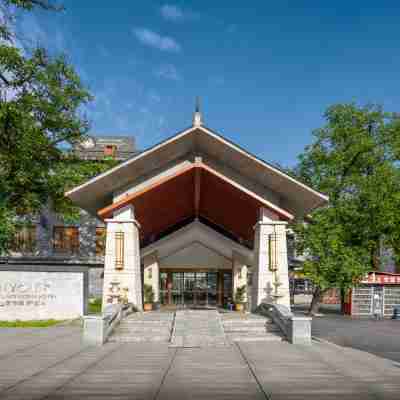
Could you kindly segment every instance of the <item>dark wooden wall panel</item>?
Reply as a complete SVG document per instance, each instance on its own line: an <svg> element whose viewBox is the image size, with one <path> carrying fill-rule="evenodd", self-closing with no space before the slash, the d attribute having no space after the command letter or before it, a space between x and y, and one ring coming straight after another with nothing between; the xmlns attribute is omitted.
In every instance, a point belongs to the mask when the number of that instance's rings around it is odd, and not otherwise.
<svg viewBox="0 0 400 400"><path fill-rule="evenodd" d="M258 220L259 208L263 205L258 200L245 193L220 177L205 169L196 172L196 169L191 169L182 174L138 196L133 202L136 217L141 225L140 234L142 242L146 242L150 239L166 231L171 227L196 215L196 205L198 209L198 215L229 232L239 240L243 239L246 243L252 243L254 236L254 226ZM279 215L269 209L269 216L273 219L279 219Z"/></svg>

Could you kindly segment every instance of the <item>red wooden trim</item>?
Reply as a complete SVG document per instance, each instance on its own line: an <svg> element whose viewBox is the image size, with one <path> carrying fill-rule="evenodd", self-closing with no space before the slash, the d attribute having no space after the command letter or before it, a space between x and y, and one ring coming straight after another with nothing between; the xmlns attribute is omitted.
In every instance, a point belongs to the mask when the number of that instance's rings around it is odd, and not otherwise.
<svg viewBox="0 0 400 400"><path fill-rule="evenodd" d="M199 215L200 205L201 185L201 167L197 166L196 165L195 172L195 179L194 183L195 187L194 190L194 202L195 216L198 217Z"/></svg>
<svg viewBox="0 0 400 400"><path fill-rule="evenodd" d="M98 215L102 218L107 218L116 210L131 202L138 197L151 190L193 169L205 170L224 181L230 184L239 190L256 200L260 205L270 209L286 219L290 220L294 218L292 214L278 207L274 207L272 204L265 201L259 196L244 188L232 180L201 162L197 160L194 164L184 167L173 174L166 177L162 178L143 189L129 195L127 195L122 199L98 211ZM200 203L200 184L198 190L198 207ZM196 204L196 188L195 190L195 206Z"/></svg>
<svg viewBox="0 0 400 400"><path fill-rule="evenodd" d="M134 193L126 196L122 199L98 211L98 215L103 218L110 216L112 212L118 209L131 202L138 197L151 190L187 172L191 170L196 166L191 165L184 167L175 173L166 177L162 178L150 185L145 188Z"/></svg>

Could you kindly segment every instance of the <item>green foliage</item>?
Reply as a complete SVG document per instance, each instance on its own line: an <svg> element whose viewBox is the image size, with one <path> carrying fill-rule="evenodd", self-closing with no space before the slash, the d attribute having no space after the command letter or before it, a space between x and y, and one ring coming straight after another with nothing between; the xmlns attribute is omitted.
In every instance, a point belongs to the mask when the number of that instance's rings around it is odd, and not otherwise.
<svg viewBox="0 0 400 400"><path fill-rule="evenodd" d="M45 49L37 48L23 51L14 45L12 7L25 11L30 11L36 8L48 10L62 9L55 2L43 0L0 0L1 11L4 16L0 24L0 94L0 252L4 252L9 245L17 220L16 216L34 215L50 202L56 211L63 213L66 219L77 219L77 210L64 196L65 190L115 165L114 161L106 160L98 162L81 161L76 159L71 152L73 145L85 139L90 123L82 116L82 108L93 98L82 84L79 77L64 56L50 57Z"/></svg>
<svg viewBox="0 0 400 400"><path fill-rule="evenodd" d="M243 303L245 299L246 291L246 285L244 285L236 288L235 297L235 303L238 304Z"/></svg>
<svg viewBox="0 0 400 400"><path fill-rule="evenodd" d="M3 82L2 89L6 93L13 89L12 98L0 99L0 190L4 201L15 205L18 213L27 213L37 210L53 195L52 186L48 184L52 179L55 169L65 162L62 146L67 147L84 138L88 128L88 122L80 117L78 109L92 98L83 87L78 77L63 57L51 60L43 49L37 49L28 60L18 49L5 45L0 45L0 64L7 75L7 83Z"/></svg>
<svg viewBox="0 0 400 400"><path fill-rule="evenodd" d="M304 263L303 269L305 275L311 279L320 289L322 293L329 288L338 287L346 289L355 285L369 271L369 254L368 249L361 245L350 245L348 241L348 236L344 226L337 221L336 216L336 210L332 208L326 208L315 212L311 220L308 224L300 223L294 226L297 242L297 250L301 253L309 255Z"/></svg>
<svg viewBox="0 0 400 400"><path fill-rule="evenodd" d="M23 321L19 320L11 321L0 321L0 328L35 328L50 327L60 323L64 321L60 320L48 319L50 320L39 320Z"/></svg>
<svg viewBox="0 0 400 400"><path fill-rule="evenodd" d="M144 284L143 288L144 292L144 302L147 303L153 303L154 301L154 292L152 286L148 284Z"/></svg>
<svg viewBox="0 0 400 400"><path fill-rule="evenodd" d="M102 299L100 298L94 298L89 301L88 308L89 313L93 314L97 314L101 313L102 309Z"/></svg>
<svg viewBox="0 0 400 400"><path fill-rule="evenodd" d="M294 171L299 178L313 187L329 195L330 202L328 207L315 211L306 221L299 221L293 226L297 236L297 248L299 252L308 255L309 259L305 262L304 271L322 290L332 287L346 288L356 283L367 271L379 266L379 252L382 245L391 247L400 253L400 181L399 159L400 127L399 118L394 114L386 113L378 106L357 107L353 104L340 104L329 108L325 114L326 125L314 132L314 143L307 147Z"/></svg>
<svg viewBox="0 0 400 400"><path fill-rule="evenodd" d="M0 201L0 254L6 253L10 247L12 239L15 233L16 228L14 223L15 219L15 214L10 210L6 207L7 206Z"/></svg>
<svg viewBox="0 0 400 400"><path fill-rule="evenodd" d="M49 188L52 195L52 206L55 211L61 214L66 222L73 223L79 220L79 208L73 205L71 201L65 197L64 192L111 168L119 162L114 159L105 159L97 161L87 160L78 160L73 154L69 155L66 154L60 163L54 166L53 172L48 182Z"/></svg>

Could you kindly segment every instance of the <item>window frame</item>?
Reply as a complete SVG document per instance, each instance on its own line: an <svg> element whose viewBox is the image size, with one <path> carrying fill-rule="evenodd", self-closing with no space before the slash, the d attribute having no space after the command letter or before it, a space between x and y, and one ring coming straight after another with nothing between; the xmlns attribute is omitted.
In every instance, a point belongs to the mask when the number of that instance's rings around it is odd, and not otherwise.
<svg viewBox="0 0 400 400"><path fill-rule="evenodd" d="M105 239L106 231L106 227L98 226L96 227L95 238L95 252L96 256L103 256L105 255L106 243L106 237Z"/></svg>
<svg viewBox="0 0 400 400"><path fill-rule="evenodd" d="M55 225L53 228L53 252L57 254L79 254L80 248L80 238L79 227L75 226L71 226ZM56 238L57 232L61 232L61 238ZM70 235L66 234L70 230L76 233Z"/></svg>
<svg viewBox="0 0 400 400"><path fill-rule="evenodd" d="M38 238L37 231L37 226L34 224L30 224L28 225L22 225L16 232L12 241L11 250L17 253L34 253L37 248L37 242Z"/></svg>

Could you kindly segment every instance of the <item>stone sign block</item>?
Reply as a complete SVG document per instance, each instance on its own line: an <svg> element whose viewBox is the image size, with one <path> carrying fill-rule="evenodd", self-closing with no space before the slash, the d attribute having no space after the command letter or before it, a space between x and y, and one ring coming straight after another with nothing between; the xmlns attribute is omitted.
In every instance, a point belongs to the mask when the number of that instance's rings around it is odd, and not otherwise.
<svg viewBox="0 0 400 400"><path fill-rule="evenodd" d="M73 319L84 315L86 308L87 282L87 272L82 271L78 272L52 271L0 270L0 320L36 320L55 319L60 320Z"/></svg>

